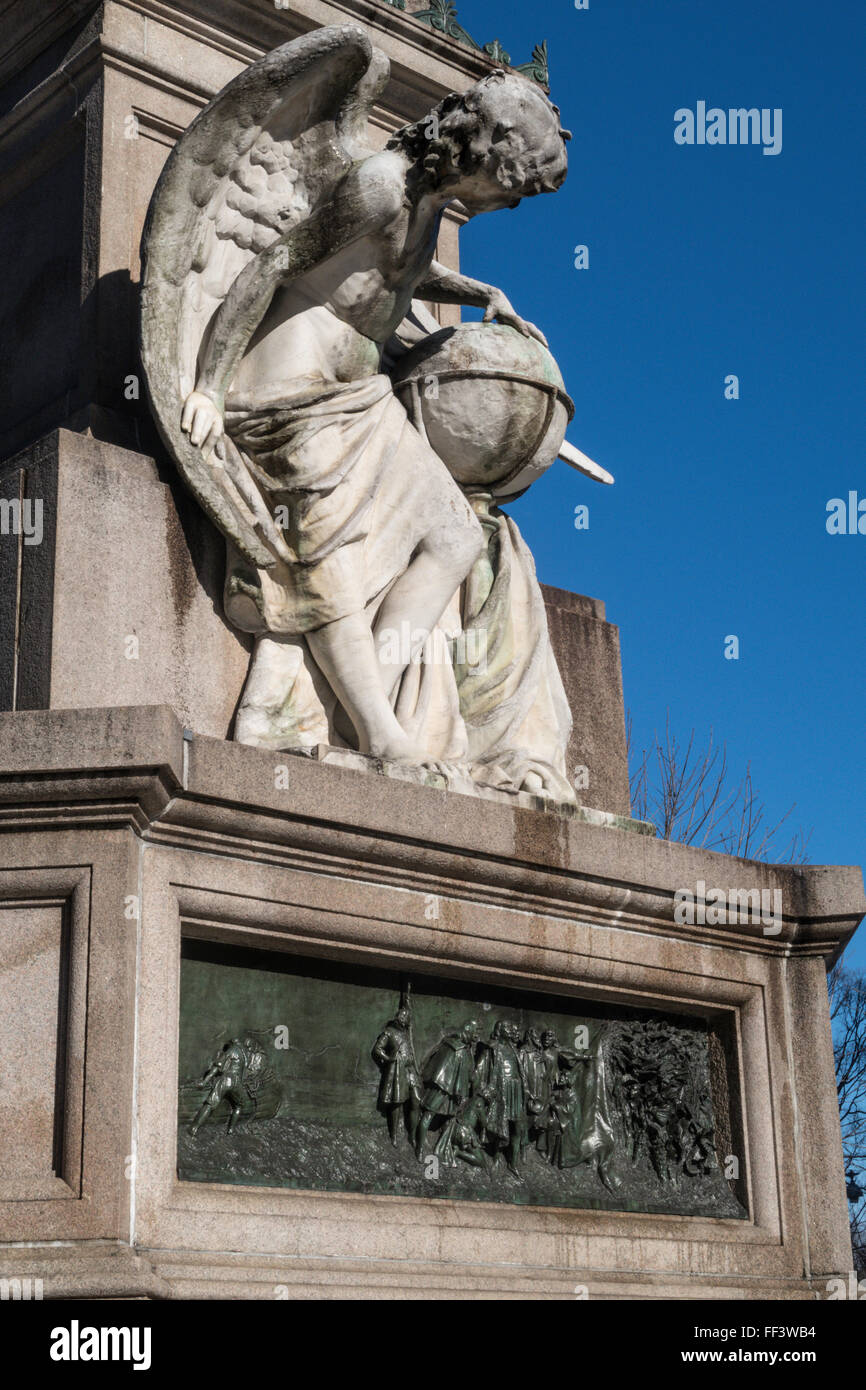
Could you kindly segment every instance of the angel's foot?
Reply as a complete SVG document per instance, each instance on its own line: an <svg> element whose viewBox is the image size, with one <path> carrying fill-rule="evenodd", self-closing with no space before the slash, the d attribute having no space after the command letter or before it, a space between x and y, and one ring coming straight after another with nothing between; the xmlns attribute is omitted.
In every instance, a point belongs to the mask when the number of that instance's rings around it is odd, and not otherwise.
<svg viewBox="0 0 866 1390"><path fill-rule="evenodd" d="M535 760L517 766L515 780L520 791L551 799L559 803L573 803L577 800L574 790L570 784L554 767Z"/></svg>
<svg viewBox="0 0 866 1390"><path fill-rule="evenodd" d="M481 785L512 793L526 792L541 798L547 798L559 804L574 804L577 800L575 791L565 777L550 764L519 749L509 753L501 754L473 766L473 778Z"/></svg>
<svg viewBox="0 0 866 1390"><path fill-rule="evenodd" d="M370 756L389 761L394 761L406 763L420 764L421 759L418 755L411 739L405 732L399 728L378 738L371 739L368 751Z"/></svg>
<svg viewBox="0 0 866 1390"><path fill-rule="evenodd" d="M574 790L571 786L555 769L543 767L536 764L526 770L519 785L519 790L531 793L537 796L546 797L561 802L571 803L577 800Z"/></svg>
<svg viewBox="0 0 866 1390"><path fill-rule="evenodd" d="M545 793L546 790L542 776L538 773L534 771L530 771L526 775L521 786L521 790L541 795Z"/></svg>
<svg viewBox="0 0 866 1390"><path fill-rule="evenodd" d="M471 769L468 764L443 760L435 760L425 759L423 763L425 770L442 775L449 784L456 782L472 782Z"/></svg>
<svg viewBox="0 0 866 1390"><path fill-rule="evenodd" d="M460 769L458 765L430 758L420 750L409 735L403 733L402 737L389 738L370 746L370 755L385 761L398 763L403 766L415 768L420 771L439 775L450 781L468 773Z"/></svg>

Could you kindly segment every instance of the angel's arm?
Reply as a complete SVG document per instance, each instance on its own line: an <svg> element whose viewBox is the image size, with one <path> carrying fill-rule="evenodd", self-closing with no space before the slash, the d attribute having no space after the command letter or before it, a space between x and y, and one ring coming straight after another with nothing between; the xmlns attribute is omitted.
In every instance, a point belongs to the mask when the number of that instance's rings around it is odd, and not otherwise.
<svg viewBox="0 0 866 1390"><path fill-rule="evenodd" d="M483 322L491 322L494 318L515 328L526 335L533 336L546 345L546 339L536 327L519 317L502 290L448 269L434 259L424 279L415 289L416 297L433 302L466 305L485 308Z"/></svg>
<svg viewBox="0 0 866 1390"><path fill-rule="evenodd" d="M222 412L226 392L252 336L264 317L286 268L294 259L292 253L304 255L298 239L292 248L287 240L279 240L249 261L231 286L216 315L198 378L196 391L209 396Z"/></svg>
<svg viewBox="0 0 866 1390"><path fill-rule="evenodd" d="M448 269L437 261L433 260L422 283L416 287L415 295L419 298L441 303L464 304L476 307L487 308L491 298L500 293L494 287Z"/></svg>
<svg viewBox="0 0 866 1390"><path fill-rule="evenodd" d="M302 276L387 220L391 208L383 206L369 206L370 200L348 193L333 200L250 261L233 283L215 318L197 388L206 392L221 404L249 341L264 317L277 287Z"/></svg>
<svg viewBox="0 0 866 1390"><path fill-rule="evenodd" d="M386 224L398 206L386 188L379 188L380 197L372 197L358 186L348 189L252 259L237 276L215 317L195 391L186 399L181 426L190 433L191 441L208 453L221 433L225 396L250 340L265 316L277 287L302 276L359 238Z"/></svg>

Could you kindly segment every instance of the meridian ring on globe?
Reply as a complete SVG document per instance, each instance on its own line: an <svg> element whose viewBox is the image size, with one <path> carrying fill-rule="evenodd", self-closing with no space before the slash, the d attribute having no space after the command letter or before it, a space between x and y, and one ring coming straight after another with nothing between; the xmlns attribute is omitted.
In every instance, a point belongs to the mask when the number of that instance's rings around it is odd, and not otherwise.
<svg viewBox="0 0 866 1390"><path fill-rule="evenodd" d="M550 466L556 458L575 408L552 356L540 342L504 325L470 323L434 332L399 360L392 373L395 389L415 425L461 485L503 496L516 496Z"/></svg>

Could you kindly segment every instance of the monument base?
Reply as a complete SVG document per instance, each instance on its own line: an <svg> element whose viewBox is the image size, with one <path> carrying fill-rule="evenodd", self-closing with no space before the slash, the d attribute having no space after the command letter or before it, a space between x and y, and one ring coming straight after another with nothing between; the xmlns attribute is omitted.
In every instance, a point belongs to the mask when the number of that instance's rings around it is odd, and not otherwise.
<svg viewBox="0 0 866 1390"><path fill-rule="evenodd" d="M169 707L28 711L0 716L2 1043L8 1065L0 1140L0 1278L41 1280L44 1298L821 1298L851 1262L825 973L865 911L862 881L857 869L768 865L721 856L619 828L480 799L189 734ZM405 975L472 1000L533 997L540 1012L677 1018L711 1040L718 1173L741 1215L717 1216L639 1209L643 1197L629 1198L631 1154L615 1155L623 1187L612 1195L600 1186L588 1207L528 1204L518 1195L494 1201L275 1185L234 1173L229 1182L178 1178L178 1068L185 1016L183 952L189 949L320 963L322 973ZM783 896L774 921L676 922L675 894L716 889ZM201 1026L219 1038L234 1026L228 991L198 1003ZM299 1054L306 1039L296 1017L283 1019ZM298 1115L299 1094L287 1094L285 1115Z"/></svg>
<svg viewBox="0 0 866 1390"><path fill-rule="evenodd" d="M0 537L0 710L58 709L169 704L189 728L220 739L230 737L250 663L252 638L231 628L224 615L225 543L163 460L60 428L0 465L0 494L43 518L39 545L14 535ZM578 798L612 816L629 816L629 784L618 628L606 620L603 601L542 585L551 638L571 710L579 711L566 752L567 773L580 789ZM331 749L329 759L343 756L357 763L361 755Z"/></svg>

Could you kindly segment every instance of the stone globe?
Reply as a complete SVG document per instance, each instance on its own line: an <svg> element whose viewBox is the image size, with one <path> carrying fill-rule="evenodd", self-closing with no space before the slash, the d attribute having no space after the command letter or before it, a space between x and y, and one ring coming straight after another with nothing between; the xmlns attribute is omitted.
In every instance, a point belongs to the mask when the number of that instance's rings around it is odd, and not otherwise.
<svg viewBox="0 0 866 1390"><path fill-rule="evenodd" d="M468 491L484 491L498 497L514 496L523 491L555 461L574 409L553 356L537 339L525 336L510 326L473 322L432 333L400 359L391 372L396 392L409 416L460 485Z"/></svg>

